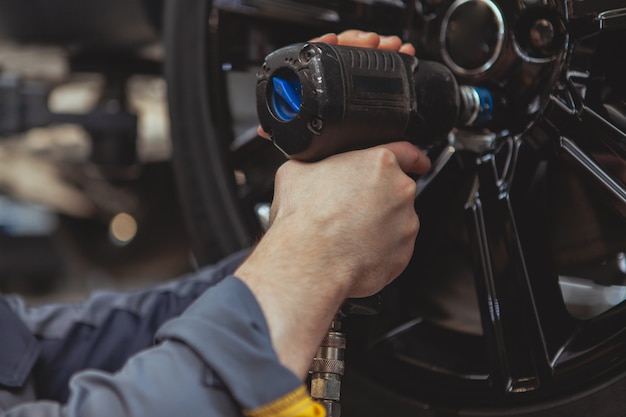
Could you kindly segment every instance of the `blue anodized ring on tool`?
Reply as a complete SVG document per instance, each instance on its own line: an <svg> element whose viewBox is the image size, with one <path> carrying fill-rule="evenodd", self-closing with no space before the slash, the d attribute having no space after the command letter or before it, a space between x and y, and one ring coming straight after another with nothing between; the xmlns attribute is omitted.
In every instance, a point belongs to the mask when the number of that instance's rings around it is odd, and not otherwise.
<svg viewBox="0 0 626 417"><path fill-rule="evenodd" d="M302 87L299 79L297 75L294 71L285 69L274 75L271 80L271 109L273 114L280 120L287 122L292 121L298 114L302 105Z"/></svg>
<svg viewBox="0 0 626 417"><path fill-rule="evenodd" d="M478 97L479 103L479 111L474 123L479 124L485 123L491 120L493 112L493 98L491 94L487 89L480 87L473 87Z"/></svg>

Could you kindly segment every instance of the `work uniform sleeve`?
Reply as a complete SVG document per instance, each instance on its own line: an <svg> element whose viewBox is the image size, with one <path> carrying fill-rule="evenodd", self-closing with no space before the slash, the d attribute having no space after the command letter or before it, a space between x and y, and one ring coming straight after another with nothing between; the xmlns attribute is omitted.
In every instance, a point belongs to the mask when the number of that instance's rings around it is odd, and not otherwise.
<svg viewBox="0 0 626 417"><path fill-rule="evenodd" d="M298 378L280 363L272 347L266 322L257 301L244 283L231 275L196 300L180 317L169 322L160 329L157 336L158 345L134 355L119 372L113 374L100 371L84 371L75 375L70 382L70 395L66 404L38 402L24 404L4 412L3 417L64 417L134 416L169 417L173 415L234 417L243 415L255 417L317 417L325 415L323 407L310 399Z"/></svg>
<svg viewBox="0 0 626 417"><path fill-rule="evenodd" d="M26 306L21 299L14 297L3 297L2 301L11 308L16 318L36 340L36 355L25 357L25 349L15 349L11 352L5 352L9 346L2 340L0 344L0 354L10 362L32 364L32 368L24 366L20 375L23 379L28 375L30 385L37 398L63 403L68 399L70 378L78 372L87 369L97 369L112 373L118 371L132 355L153 345L157 330L166 322L180 315L206 291L234 272L249 251L242 251L227 258L216 264L163 284L131 292L101 291L94 293L88 300L78 303L49 304L35 307ZM31 399L33 395L25 396L13 390L9 393L1 390L5 385L0 377L0 410L12 403ZM11 336L12 346L25 337L19 337ZM19 323L3 327L19 329ZM0 375L6 367L0 367ZM18 388L14 383L11 388ZM9 335L4 331L4 337Z"/></svg>

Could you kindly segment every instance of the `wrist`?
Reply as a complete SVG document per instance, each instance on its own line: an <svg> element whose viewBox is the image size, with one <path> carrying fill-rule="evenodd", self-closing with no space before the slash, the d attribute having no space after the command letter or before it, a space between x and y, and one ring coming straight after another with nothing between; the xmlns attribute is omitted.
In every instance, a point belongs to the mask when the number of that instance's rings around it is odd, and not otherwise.
<svg viewBox="0 0 626 417"><path fill-rule="evenodd" d="M248 285L262 309L267 321L272 342L281 362L299 376L304 377L307 373L314 354L337 311L345 299L353 277L347 277L347 268L327 254L333 249L316 245L320 242L307 241L306 233L302 233L297 224L287 224L287 220L274 223L247 260L239 268L235 274Z"/></svg>
<svg viewBox="0 0 626 417"><path fill-rule="evenodd" d="M295 293L300 292L305 292L310 295L312 291L317 294L326 294L335 298L340 302L344 300L359 273L347 262L340 249L335 247L338 240L324 234L323 230L335 228L333 225L325 226L316 221L314 226L309 222L289 216L275 221L243 265L241 269L249 274L251 279L271 280L271 284L276 286L281 285L283 290L288 290Z"/></svg>

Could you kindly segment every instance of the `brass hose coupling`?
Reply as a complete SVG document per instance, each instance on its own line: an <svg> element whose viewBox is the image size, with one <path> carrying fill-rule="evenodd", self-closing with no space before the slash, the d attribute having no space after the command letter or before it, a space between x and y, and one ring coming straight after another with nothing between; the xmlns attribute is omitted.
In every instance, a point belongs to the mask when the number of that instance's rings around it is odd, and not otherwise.
<svg viewBox="0 0 626 417"><path fill-rule="evenodd" d="M346 344L346 336L341 330L340 312L332 322L329 330L318 349L313 361L310 369L311 379L311 397L323 404L326 409L328 417L340 417L341 411L340 399L341 379L344 373L345 366L344 361L344 355Z"/></svg>

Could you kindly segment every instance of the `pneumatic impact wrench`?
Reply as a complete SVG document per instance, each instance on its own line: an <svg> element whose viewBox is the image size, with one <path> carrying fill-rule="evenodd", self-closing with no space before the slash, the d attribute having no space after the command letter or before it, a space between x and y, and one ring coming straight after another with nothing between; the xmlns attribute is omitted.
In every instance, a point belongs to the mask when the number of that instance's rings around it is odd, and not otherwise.
<svg viewBox="0 0 626 417"><path fill-rule="evenodd" d="M282 48L268 55L258 76L256 91L258 116L262 127L281 151L290 158L306 161L314 161L341 152L369 147L396 140L408 140L425 149L445 139L453 127L474 126L486 126L495 121L505 113L506 99L499 93L482 87L459 85L450 70L442 64L387 50L371 49L315 43L303 43Z"/></svg>
<svg viewBox="0 0 626 417"><path fill-rule="evenodd" d="M504 98L485 88L470 86L460 86L448 68L438 63L420 60L412 56L391 51L332 45L321 43L303 43L282 48L268 55L257 78L257 110L261 125L276 146L289 158L305 161L316 161L340 152L365 148L396 140L408 140L423 148L427 148L447 140L448 133L456 126L485 126L495 120L505 103ZM313 362L311 370L311 395L325 405L329 416L338 417L340 413L339 390L344 368L343 359L345 336L341 328L341 319L347 310L345 305L336 317Z"/></svg>

